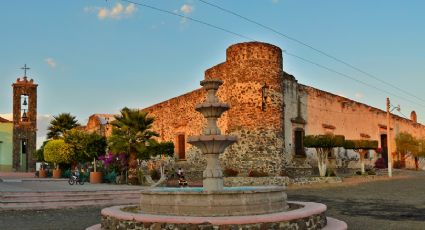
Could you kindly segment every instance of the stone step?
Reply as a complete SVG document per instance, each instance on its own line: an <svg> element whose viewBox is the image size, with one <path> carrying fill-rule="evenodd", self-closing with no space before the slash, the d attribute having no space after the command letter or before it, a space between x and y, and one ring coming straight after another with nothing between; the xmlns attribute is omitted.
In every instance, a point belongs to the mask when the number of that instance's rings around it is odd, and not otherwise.
<svg viewBox="0 0 425 230"><path fill-rule="evenodd" d="M110 190L99 190L97 191L57 191L35 192L2 192L0 196L5 198L10 197L42 197L63 196L77 196L96 195L96 196L103 195L113 195L117 194L121 195L130 194L140 195L140 191L138 190L128 190L124 191Z"/></svg>
<svg viewBox="0 0 425 230"><path fill-rule="evenodd" d="M68 201L44 202L22 203L10 203L5 204L0 202L0 210L32 210L51 209L70 208L74 207L93 206L115 205L134 204L138 204L140 199L115 199L85 200L68 202Z"/></svg>
<svg viewBox="0 0 425 230"><path fill-rule="evenodd" d="M100 196L98 195L75 195L53 196L9 196L1 197L0 203L13 203L36 202L51 202L63 200L64 201L68 201L91 200L100 200L104 199L125 198L131 198L129 199L141 197L140 196L140 194L108 194L106 195L104 194Z"/></svg>
<svg viewBox="0 0 425 230"><path fill-rule="evenodd" d="M45 209L52 209L72 207L108 205L125 204L138 204L140 197L140 190L127 190L123 191L115 190L99 190L97 191L62 191L40 192L8 192L0 194L0 210L21 210L26 209L30 210Z"/></svg>

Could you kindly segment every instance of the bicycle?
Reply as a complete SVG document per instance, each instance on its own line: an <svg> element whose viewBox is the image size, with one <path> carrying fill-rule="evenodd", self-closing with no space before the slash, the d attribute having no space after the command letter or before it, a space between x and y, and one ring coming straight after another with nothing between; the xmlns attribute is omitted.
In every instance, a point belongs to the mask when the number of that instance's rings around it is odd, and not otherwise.
<svg viewBox="0 0 425 230"><path fill-rule="evenodd" d="M75 184L80 183L78 184L83 185L85 181L83 177L78 177L74 175L71 175L68 181L69 185L73 185L75 182Z"/></svg>

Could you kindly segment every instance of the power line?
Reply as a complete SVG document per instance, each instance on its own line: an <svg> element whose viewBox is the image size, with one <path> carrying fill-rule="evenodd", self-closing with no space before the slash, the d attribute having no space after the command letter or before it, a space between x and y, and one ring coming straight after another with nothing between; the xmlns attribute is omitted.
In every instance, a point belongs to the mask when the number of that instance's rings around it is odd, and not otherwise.
<svg viewBox="0 0 425 230"><path fill-rule="evenodd" d="M204 21L180 14L174 12L149 5L129 0L118 0L125 2L148 8L153 10L187 19L215 29L220 30L225 32L248 40L255 41L255 39L249 37L229 30L212 24ZM366 83L353 77L343 73L337 71L309 60L288 52L286 51L282 51L290 56L292 56L304 61L340 75L367 86L383 92L394 96L410 102L420 106L425 107L424 105L420 104L408 99L377 87ZM198 0L203 2L208 3L202 0Z"/></svg>
<svg viewBox="0 0 425 230"><path fill-rule="evenodd" d="M292 41L302 45L311 49L327 57L345 65L365 75L378 81L402 92L405 94L413 97L420 101L425 102L425 100L405 90L404 90L397 86L380 79L376 76L365 71L343 60L325 52L293 37L290 36L270 27L258 22L241 15L233 11L224 8L216 4L211 3L204 0L197 0L210 6L218 9L225 12L233 15L249 22L257 25L263 28L271 31L275 33Z"/></svg>
<svg viewBox="0 0 425 230"><path fill-rule="evenodd" d="M119 0L121 1L134 4L140 6L164 13L165 13L176 16L193 21L204 25L215 29L223 31L227 33L232 34L241 38L247 39L253 41L255 41L255 39L253 39L247 36L237 33L221 27L211 24L201 20L197 19L184 15L167 10L162 9L160 8L145 4L133 1L127 0Z"/></svg>
<svg viewBox="0 0 425 230"><path fill-rule="evenodd" d="M425 107L425 106L416 102L398 95L383 89L377 87L373 85L367 83L363 81L357 79L351 76L340 72L325 66L312 61L299 56L288 52L285 49L283 52L288 55L294 57L303 61L317 66L330 72L331 72L335 73L344 77L352 80L364 85L375 89L390 95L392 95L399 98L409 102L413 103L422 107Z"/></svg>

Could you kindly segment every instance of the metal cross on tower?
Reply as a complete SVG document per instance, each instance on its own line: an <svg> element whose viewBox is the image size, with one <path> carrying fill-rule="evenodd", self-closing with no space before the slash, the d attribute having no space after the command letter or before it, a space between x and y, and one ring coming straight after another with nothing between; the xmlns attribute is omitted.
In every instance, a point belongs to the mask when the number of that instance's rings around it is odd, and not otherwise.
<svg viewBox="0 0 425 230"><path fill-rule="evenodd" d="M27 70L31 69L25 65L27 64L25 64L24 67L20 68L24 70L24 77L26 77L26 74Z"/></svg>

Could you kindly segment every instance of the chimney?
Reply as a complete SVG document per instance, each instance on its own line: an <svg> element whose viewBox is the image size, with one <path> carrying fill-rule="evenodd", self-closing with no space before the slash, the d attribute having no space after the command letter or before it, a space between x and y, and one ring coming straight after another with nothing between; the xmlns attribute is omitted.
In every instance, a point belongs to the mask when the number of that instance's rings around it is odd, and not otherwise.
<svg viewBox="0 0 425 230"><path fill-rule="evenodd" d="M417 116L415 111L412 111L410 115L411 122L412 121L415 123L417 123Z"/></svg>

